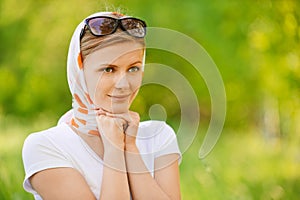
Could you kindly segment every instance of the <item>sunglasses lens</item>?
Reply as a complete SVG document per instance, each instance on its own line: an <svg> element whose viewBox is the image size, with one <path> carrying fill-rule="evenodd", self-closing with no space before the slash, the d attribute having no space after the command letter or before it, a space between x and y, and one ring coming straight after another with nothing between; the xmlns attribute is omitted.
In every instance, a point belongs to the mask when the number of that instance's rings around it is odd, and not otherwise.
<svg viewBox="0 0 300 200"><path fill-rule="evenodd" d="M146 24L142 21L138 19L130 18L126 19L126 18L121 20L122 25L130 35L137 37L145 37L146 33Z"/></svg>
<svg viewBox="0 0 300 200"><path fill-rule="evenodd" d="M102 35L106 35L112 33L116 27L117 24L114 22L117 22L113 19L109 18L93 18L95 19L90 19L88 23L89 26L91 31L94 35L98 35L98 36Z"/></svg>

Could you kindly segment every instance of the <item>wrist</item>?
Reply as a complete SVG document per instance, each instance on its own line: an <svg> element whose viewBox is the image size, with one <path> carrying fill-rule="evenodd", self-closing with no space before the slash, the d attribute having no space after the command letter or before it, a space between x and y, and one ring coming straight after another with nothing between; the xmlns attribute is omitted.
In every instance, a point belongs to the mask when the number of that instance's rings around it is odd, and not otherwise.
<svg viewBox="0 0 300 200"><path fill-rule="evenodd" d="M124 149L120 149L116 147L112 147L104 149L104 153L103 158L104 165L108 166L108 167L116 170L125 172L126 170L125 158Z"/></svg>
<svg viewBox="0 0 300 200"><path fill-rule="evenodd" d="M108 144L104 145L104 155L111 156L115 155L119 155L124 154L125 146L124 142L123 144L118 144L120 145L114 144Z"/></svg>
<svg viewBox="0 0 300 200"><path fill-rule="evenodd" d="M130 145L136 145L136 137L132 136L126 134L125 139L125 146Z"/></svg>
<svg viewBox="0 0 300 200"><path fill-rule="evenodd" d="M134 152L132 153L137 152L138 152L138 149L135 142L133 143L126 143L125 146L125 152Z"/></svg>

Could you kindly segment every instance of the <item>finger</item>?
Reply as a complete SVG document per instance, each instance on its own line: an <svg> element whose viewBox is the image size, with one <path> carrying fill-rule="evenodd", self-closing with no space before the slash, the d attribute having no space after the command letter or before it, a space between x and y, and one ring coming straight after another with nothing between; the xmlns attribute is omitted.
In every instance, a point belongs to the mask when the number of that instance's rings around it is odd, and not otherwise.
<svg viewBox="0 0 300 200"><path fill-rule="evenodd" d="M131 111L130 111L126 113L117 114L111 113L107 113L107 117L108 116L116 118L121 118L130 123L131 122L139 122L140 120L139 114L135 112Z"/></svg>
<svg viewBox="0 0 300 200"><path fill-rule="evenodd" d="M99 115L106 115L110 112L108 112L101 108L100 108L96 110L96 114Z"/></svg>
<svg viewBox="0 0 300 200"><path fill-rule="evenodd" d="M128 114L130 113L113 114L115 113L106 113L107 116L114 118L119 118L124 120L128 122L132 121L132 117Z"/></svg>
<svg viewBox="0 0 300 200"><path fill-rule="evenodd" d="M103 121L107 120L115 123L116 124L123 126L123 125L128 124L127 121L122 118L108 116L107 114L102 114L104 115L99 115L98 118L99 121Z"/></svg>
<svg viewBox="0 0 300 200"><path fill-rule="evenodd" d="M104 112L99 110L99 111L96 112L96 114L97 116L104 115L105 117L106 113Z"/></svg>

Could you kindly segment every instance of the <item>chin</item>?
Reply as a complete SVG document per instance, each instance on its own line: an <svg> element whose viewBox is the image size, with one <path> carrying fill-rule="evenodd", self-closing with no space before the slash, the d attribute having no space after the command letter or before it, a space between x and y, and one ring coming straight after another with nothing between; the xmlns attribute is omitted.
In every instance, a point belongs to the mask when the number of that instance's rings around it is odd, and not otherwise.
<svg viewBox="0 0 300 200"><path fill-rule="evenodd" d="M116 105L111 106L113 105L109 106L111 107L103 108L109 112L116 114L118 114L128 112L129 108L128 104L125 105L121 104L114 104Z"/></svg>

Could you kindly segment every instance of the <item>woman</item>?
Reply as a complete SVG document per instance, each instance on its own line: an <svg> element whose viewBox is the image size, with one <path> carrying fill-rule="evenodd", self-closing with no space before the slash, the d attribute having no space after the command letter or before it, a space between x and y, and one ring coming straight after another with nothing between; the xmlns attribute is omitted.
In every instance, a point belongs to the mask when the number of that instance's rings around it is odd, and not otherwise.
<svg viewBox="0 0 300 200"><path fill-rule="evenodd" d="M139 19L112 12L100 12L90 16L78 25L71 40L68 56L68 81L73 99L73 109L64 115L60 120L58 125L47 130L32 134L25 140L23 148L23 158L26 175L24 182L24 188L29 192L33 193L36 199L70 200L109 199L180 199L180 194L178 164L180 153L174 131L165 122L153 121L140 122L139 114L129 110L131 104L140 88L142 79L145 55L145 45L146 23Z"/></svg>

